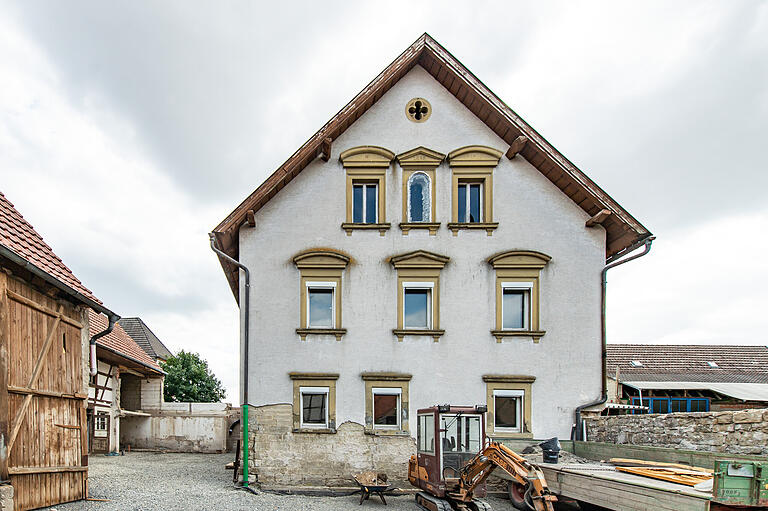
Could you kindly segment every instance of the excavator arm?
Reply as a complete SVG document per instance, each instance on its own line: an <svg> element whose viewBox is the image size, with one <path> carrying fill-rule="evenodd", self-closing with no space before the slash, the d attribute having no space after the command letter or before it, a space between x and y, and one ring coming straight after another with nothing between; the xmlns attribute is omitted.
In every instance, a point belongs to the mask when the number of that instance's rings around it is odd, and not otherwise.
<svg viewBox="0 0 768 511"><path fill-rule="evenodd" d="M465 502L471 501L474 490L488 478L494 470L499 469L507 473L519 485L530 490L533 507L535 511L554 511L552 502L557 500L556 496L549 491L543 474L540 469L507 447L497 442L492 442L461 469L460 474L459 487L452 497Z"/></svg>

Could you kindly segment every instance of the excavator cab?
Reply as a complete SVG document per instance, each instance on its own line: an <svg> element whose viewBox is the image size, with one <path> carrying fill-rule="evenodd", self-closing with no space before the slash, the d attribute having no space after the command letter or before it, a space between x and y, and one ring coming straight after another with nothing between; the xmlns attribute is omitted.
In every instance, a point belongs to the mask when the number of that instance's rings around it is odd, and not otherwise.
<svg viewBox="0 0 768 511"><path fill-rule="evenodd" d="M415 497L417 504L427 511L492 511L491 506L481 498L486 496L485 480L496 469L505 473L521 497L518 502L512 502L516 508L534 511L554 511L553 504L558 499L548 489L544 476L540 469L507 447L497 442L487 442L485 434L485 418L486 406L462 406L440 405L417 410L417 454L410 458L408 471L409 483L422 490Z"/></svg>
<svg viewBox="0 0 768 511"><path fill-rule="evenodd" d="M476 456L485 446L485 415L486 409L485 405L469 406L440 405L418 410L417 421L417 465L412 472L409 468L409 480L413 485L439 497L444 497L447 488L458 480L460 469ZM475 490L475 495L481 497L485 496L485 484Z"/></svg>

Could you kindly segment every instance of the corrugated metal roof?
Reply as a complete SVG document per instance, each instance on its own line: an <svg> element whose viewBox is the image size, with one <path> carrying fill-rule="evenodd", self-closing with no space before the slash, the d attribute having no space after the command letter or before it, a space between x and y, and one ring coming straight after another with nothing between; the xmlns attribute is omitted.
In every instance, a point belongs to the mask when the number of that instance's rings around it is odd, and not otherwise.
<svg viewBox="0 0 768 511"><path fill-rule="evenodd" d="M609 344L607 348L607 375L614 376L618 366L621 381L639 381L650 382L657 381L672 382L677 381L723 383L768 383L768 347L761 346L709 345L661 345ZM641 367L630 364L632 360L641 362ZM712 367L708 362L714 362L717 367Z"/></svg>
<svg viewBox="0 0 768 511"><path fill-rule="evenodd" d="M709 390L744 401L768 401L768 384L754 383L717 383L690 381L635 381L622 381L622 384L643 390Z"/></svg>
<svg viewBox="0 0 768 511"><path fill-rule="evenodd" d="M0 191L0 244L12 251L18 256L86 297L100 304L103 303L91 293L54 252L52 249L15 208L13 204Z"/></svg>

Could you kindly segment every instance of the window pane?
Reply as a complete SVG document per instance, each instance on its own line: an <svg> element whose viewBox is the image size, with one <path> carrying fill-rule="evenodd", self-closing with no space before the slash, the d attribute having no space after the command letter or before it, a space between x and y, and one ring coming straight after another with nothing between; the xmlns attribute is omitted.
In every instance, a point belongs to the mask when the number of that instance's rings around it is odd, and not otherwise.
<svg viewBox="0 0 768 511"><path fill-rule="evenodd" d="M444 414L440 416L441 436L441 444L444 452L459 452L476 453L479 451L481 443L480 430L480 418L476 416L448 415Z"/></svg>
<svg viewBox="0 0 768 511"><path fill-rule="evenodd" d="M458 199L457 197L458 205L458 217L457 221L461 223L467 222L466 217L466 203L467 185L461 185L461 183L458 187Z"/></svg>
<svg viewBox="0 0 768 511"><path fill-rule="evenodd" d="M670 412L687 412L687 399L671 399L671 405Z"/></svg>
<svg viewBox="0 0 768 511"><path fill-rule="evenodd" d="M503 311L502 326L503 329L518 329L525 328L525 320L524 316L525 310L525 303L527 292L522 290L504 289L503 294L503 302L502 307Z"/></svg>
<svg viewBox="0 0 768 511"><path fill-rule="evenodd" d="M373 403L374 425L380 425L397 426L397 411L398 395L384 395L374 394Z"/></svg>
<svg viewBox="0 0 768 511"><path fill-rule="evenodd" d="M652 413L664 413L664 414L669 412L667 399L652 399L653 404L652 409Z"/></svg>
<svg viewBox="0 0 768 511"><path fill-rule="evenodd" d="M365 189L366 195L366 216L365 223L376 223L377 219L377 209L376 205L377 201L377 185L366 185Z"/></svg>
<svg viewBox="0 0 768 511"><path fill-rule="evenodd" d="M430 414L431 415L423 415L418 417L418 422L419 430L418 434L419 438L418 449L423 452L434 452L434 415Z"/></svg>
<svg viewBox="0 0 768 511"><path fill-rule="evenodd" d="M309 327L333 327L333 289L328 289L309 288Z"/></svg>
<svg viewBox="0 0 768 511"><path fill-rule="evenodd" d="M417 179L413 179L410 186L410 220L413 222L420 222L424 221L423 209L424 203L424 195L423 184Z"/></svg>
<svg viewBox="0 0 768 511"><path fill-rule="evenodd" d="M404 320L406 328L428 328L428 316L427 312L429 291L424 289L404 289L405 311L405 315Z"/></svg>
<svg viewBox="0 0 768 511"><path fill-rule="evenodd" d="M358 223L363 223L363 185L354 185L353 188L353 222Z"/></svg>
<svg viewBox="0 0 768 511"><path fill-rule="evenodd" d="M495 401L495 411L494 424L496 428L505 428L518 429L518 405L519 397L496 396L494 399Z"/></svg>
<svg viewBox="0 0 768 511"><path fill-rule="evenodd" d="M481 188L480 184L470 184L470 222L481 222L480 213L480 203L481 197L480 188Z"/></svg>
<svg viewBox="0 0 768 511"><path fill-rule="evenodd" d="M303 403L302 418L303 423L308 424L325 424L325 417L326 413L325 409L326 405L326 398L327 394L323 393L302 393L302 399Z"/></svg>

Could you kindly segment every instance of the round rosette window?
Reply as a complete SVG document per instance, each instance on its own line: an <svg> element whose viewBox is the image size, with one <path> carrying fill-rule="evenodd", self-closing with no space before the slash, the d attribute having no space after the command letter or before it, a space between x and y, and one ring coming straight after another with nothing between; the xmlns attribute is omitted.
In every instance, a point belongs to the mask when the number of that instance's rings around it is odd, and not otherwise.
<svg viewBox="0 0 768 511"><path fill-rule="evenodd" d="M421 123L426 121L431 116L432 108L429 102L423 98L413 98L406 104L405 112L408 119L414 122Z"/></svg>

